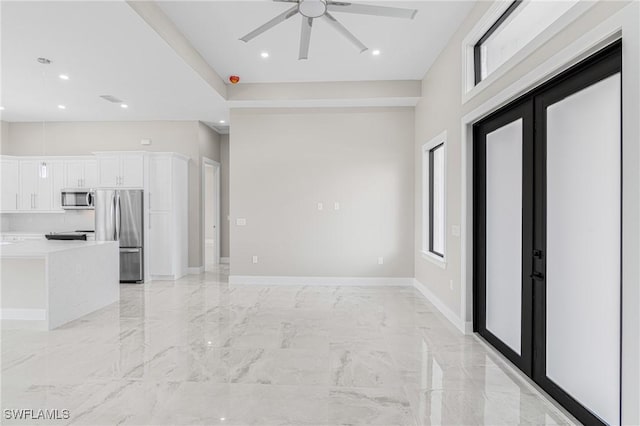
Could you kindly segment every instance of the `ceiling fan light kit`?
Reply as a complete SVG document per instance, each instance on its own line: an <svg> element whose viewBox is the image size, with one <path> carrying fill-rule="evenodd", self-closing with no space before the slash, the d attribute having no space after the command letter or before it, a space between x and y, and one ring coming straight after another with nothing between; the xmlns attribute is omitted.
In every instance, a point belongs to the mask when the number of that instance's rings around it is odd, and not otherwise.
<svg viewBox="0 0 640 426"><path fill-rule="evenodd" d="M294 3L293 7L278 15L266 23L240 38L241 41L248 42L258 36L295 15L300 14L302 18L299 55L297 59L307 59L309 51L311 32L315 19L321 18L351 43L362 53L369 49L329 12L348 13L408 19L413 19L418 11L413 9L369 5L338 1L326 0L273 0L277 2Z"/></svg>

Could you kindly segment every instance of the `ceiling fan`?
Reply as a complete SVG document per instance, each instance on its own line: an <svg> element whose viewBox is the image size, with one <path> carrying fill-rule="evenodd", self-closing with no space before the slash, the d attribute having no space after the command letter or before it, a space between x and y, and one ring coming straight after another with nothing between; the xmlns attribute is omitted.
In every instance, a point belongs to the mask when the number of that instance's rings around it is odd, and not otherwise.
<svg viewBox="0 0 640 426"><path fill-rule="evenodd" d="M299 13L303 17L300 42L299 55L298 59L308 59L311 32L314 19L321 18L359 49L360 54L368 49L365 45L341 24L330 12L339 12L409 19L413 19L418 10L410 9L350 3L341 1L323 0L273 0L277 2L294 3L294 6L242 37L241 41L247 42L286 20Z"/></svg>

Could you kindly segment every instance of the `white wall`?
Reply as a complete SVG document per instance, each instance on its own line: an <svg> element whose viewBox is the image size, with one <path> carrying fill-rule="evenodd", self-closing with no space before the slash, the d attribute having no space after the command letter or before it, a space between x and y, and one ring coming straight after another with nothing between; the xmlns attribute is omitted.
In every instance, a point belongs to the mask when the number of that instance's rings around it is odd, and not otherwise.
<svg viewBox="0 0 640 426"><path fill-rule="evenodd" d="M311 109L231 110L233 129L230 138L230 202L232 223L230 229L231 275L370 277L413 277L413 167L414 115L412 108L333 109ZM247 226L236 226L236 218L246 218ZM259 257L259 264L251 263L254 255ZM384 257L384 265L378 265L379 256ZM323 211L318 211L317 202L323 203ZM340 210L334 210L334 202L340 203Z"/></svg>
<svg viewBox="0 0 640 426"><path fill-rule="evenodd" d="M218 161L220 157L219 135L203 124L195 121L147 121L143 122L46 122L44 128L45 143L43 147L43 127L41 122L17 123L3 123L0 153L7 155L87 155L97 151L130 150L142 150L180 153L189 156L189 266L196 267L202 265L203 254L201 249L204 236L200 229L201 195L201 159L203 155ZM152 139L152 145L141 145L140 140L144 138Z"/></svg>

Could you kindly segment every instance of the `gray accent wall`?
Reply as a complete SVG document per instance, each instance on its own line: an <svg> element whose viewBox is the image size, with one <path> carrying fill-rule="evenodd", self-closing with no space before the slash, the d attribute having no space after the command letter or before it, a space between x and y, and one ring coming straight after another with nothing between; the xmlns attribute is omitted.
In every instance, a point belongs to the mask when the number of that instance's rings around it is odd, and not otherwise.
<svg viewBox="0 0 640 426"><path fill-rule="evenodd" d="M414 188L413 175L414 115L413 108L327 108L323 109L231 109L232 130L230 137L230 194L231 220L230 231L231 275L342 277L413 277L413 243ZM235 221L240 218L247 220L245 226L239 226ZM258 256L258 263L252 263L253 256ZM383 265L378 264L378 257L383 257ZM323 209L318 211L318 203L323 203ZM339 210L333 208L337 201Z"/></svg>

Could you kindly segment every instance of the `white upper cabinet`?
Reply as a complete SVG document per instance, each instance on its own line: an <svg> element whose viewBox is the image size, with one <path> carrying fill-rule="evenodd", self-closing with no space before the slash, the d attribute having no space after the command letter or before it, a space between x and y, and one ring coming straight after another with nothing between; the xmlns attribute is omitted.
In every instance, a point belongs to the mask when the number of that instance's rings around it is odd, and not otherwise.
<svg viewBox="0 0 640 426"><path fill-rule="evenodd" d="M115 187L142 188L144 184L144 154L140 153L123 154L121 153L97 153L97 159L98 181L96 186L103 187Z"/></svg>
<svg viewBox="0 0 640 426"><path fill-rule="evenodd" d="M84 160L84 173L83 184L85 188L95 188L98 184L98 171L97 160L93 159L88 160Z"/></svg>
<svg viewBox="0 0 640 426"><path fill-rule="evenodd" d="M53 208L53 184L55 168L53 164L57 162L48 162L44 160L39 159L35 160L19 160L20 200L20 209L27 211L51 211ZM43 169L43 164L46 165Z"/></svg>
<svg viewBox="0 0 640 426"><path fill-rule="evenodd" d="M144 154L127 154L121 156L121 172L120 176L121 180L120 186L129 187L143 187L144 181Z"/></svg>
<svg viewBox="0 0 640 426"><path fill-rule="evenodd" d="M14 159L3 159L0 162L0 172L1 186L0 191L1 195L0 204L0 211L5 212L15 211L19 209L19 185L18 160Z"/></svg>
<svg viewBox="0 0 640 426"><path fill-rule="evenodd" d="M98 157L98 187L112 187L119 186L120 176L120 155L104 154L100 154Z"/></svg>
<svg viewBox="0 0 640 426"><path fill-rule="evenodd" d="M64 188L91 188L97 186L97 161L93 159L75 159L64 161Z"/></svg>
<svg viewBox="0 0 640 426"><path fill-rule="evenodd" d="M70 160L65 162L64 166L65 170L65 188L78 188L82 187L82 180L84 177L84 162L81 160Z"/></svg>
<svg viewBox="0 0 640 426"><path fill-rule="evenodd" d="M65 186L64 161L53 161L47 163L50 171L51 179L52 183L51 208L52 211L63 211L62 207L61 198L61 194L62 190Z"/></svg>

